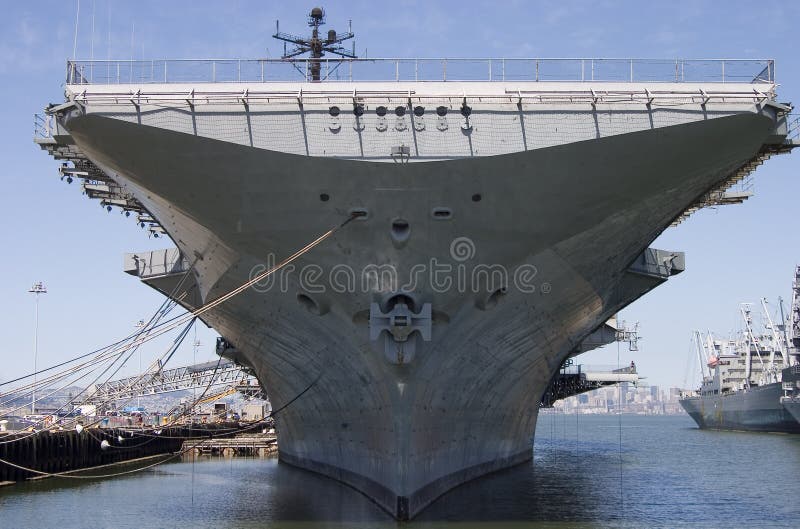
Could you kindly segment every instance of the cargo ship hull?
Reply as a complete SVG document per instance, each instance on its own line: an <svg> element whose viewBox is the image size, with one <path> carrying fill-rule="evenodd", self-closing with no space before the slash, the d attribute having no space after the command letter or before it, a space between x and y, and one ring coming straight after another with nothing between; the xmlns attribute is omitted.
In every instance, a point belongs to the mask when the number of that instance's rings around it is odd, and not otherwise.
<svg viewBox="0 0 800 529"><path fill-rule="evenodd" d="M800 399L794 398L796 399L787 398L783 398L782 403L784 408L800 425Z"/></svg>
<svg viewBox="0 0 800 529"><path fill-rule="evenodd" d="M701 429L748 431L762 432L800 433L800 424L781 403L783 392L781 382L762 386L719 396L715 395L682 399L680 402L685 411L689 414Z"/></svg>

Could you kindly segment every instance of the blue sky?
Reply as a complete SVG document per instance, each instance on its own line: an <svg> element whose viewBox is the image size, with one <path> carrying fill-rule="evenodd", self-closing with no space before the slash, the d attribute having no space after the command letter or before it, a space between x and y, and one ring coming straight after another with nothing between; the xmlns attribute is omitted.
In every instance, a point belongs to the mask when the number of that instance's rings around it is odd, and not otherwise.
<svg viewBox="0 0 800 529"><path fill-rule="evenodd" d="M81 195L78 185L58 181L57 164L32 142L32 116L50 102L62 101L65 60L72 56L77 1L14 2L4 6L3 30L0 34L0 71L5 123L0 132L2 159L0 294L0 316L4 329L0 358L0 381L32 371L34 300L27 291L35 280L44 281L50 291L40 299L40 367L114 341L132 331L135 321L148 317L161 302L160 296L121 271L124 252L169 246L165 239L154 240L118 212L108 213ZM351 18L359 55L368 47L369 56L528 57L775 58L781 100L800 102L800 62L796 50L800 2L778 2L760 10L750 2L726 1L620 2L426 1L324 2L329 26L343 31ZM775 157L756 171L755 196L742 205L700 212L677 228L668 230L653 246L687 252L687 271L624 310L622 318L641 325L640 351L631 354L622 346L622 363L634 360L650 383L682 386L686 375L692 329L697 327L726 333L737 328L738 303L789 296L793 266L800 261L796 206L800 190L800 155ZM281 45L270 38L277 18L285 32L305 33L305 16L313 5L293 2L237 1L226 2L82 0L80 7L77 58L118 58L253 58L280 55ZM615 346L583 356L580 361L591 364L616 363ZM213 357L214 333L202 327L198 360ZM163 341L144 350L145 360L161 352ZM174 362L192 361L188 342Z"/></svg>

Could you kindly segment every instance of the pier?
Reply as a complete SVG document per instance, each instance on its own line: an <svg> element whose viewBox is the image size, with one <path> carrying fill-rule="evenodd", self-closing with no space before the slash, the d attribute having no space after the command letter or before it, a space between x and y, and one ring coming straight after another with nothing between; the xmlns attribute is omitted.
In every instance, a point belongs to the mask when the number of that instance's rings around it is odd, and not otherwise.
<svg viewBox="0 0 800 529"><path fill-rule="evenodd" d="M79 431L75 430L9 433L0 437L0 485L45 477L55 474L70 473L98 468L113 464L120 464L160 455L169 456L179 453L185 443L198 443L204 438L220 439L242 430L239 424L221 424L172 427L157 429L89 428Z"/></svg>
<svg viewBox="0 0 800 529"><path fill-rule="evenodd" d="M227 438L215 438L204 440L199 443L189 440L183 442L181 452L191 452L195 455L219 455L227 457L238 456L257 456L261 457L277 455L278 451L277 439L274 430L270 433L260 434L242 434Z"/></svg>

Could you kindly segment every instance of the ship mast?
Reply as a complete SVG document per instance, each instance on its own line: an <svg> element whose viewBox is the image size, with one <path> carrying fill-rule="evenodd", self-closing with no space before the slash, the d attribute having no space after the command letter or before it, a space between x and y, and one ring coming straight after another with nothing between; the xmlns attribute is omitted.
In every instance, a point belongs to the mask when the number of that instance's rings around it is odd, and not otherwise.
<svg viewBox="0 0 800 529"><path fill-rule="evenodd" d="M310 57L306 60L307 68L304 74L309 81L316 82L321 81L321 58L328 52L344 58L356 58L355 51L355 43L353 42L352 51L348 52L344 47L340 45L343 41L354 38L351 22L347 33L337 35L335 29L329 29L325 39L319 37L319 27L325 24L325 13L322 7L314 7L311 11L308 18L308 26L312 28L312 34L310 38L280 32L278 20L276 23L276 32L272 38L284 41L284 53L282 58L287 60L305 53L310 53ZM292 43L295 47L291 50L287 51L286 43ZM326 75L330 75L330 70Z"/></svg>
<svg viewBox="0 0 800 529"><path fill-rule="evenodd" d="M695 347L700 365L701 373L701 379L705 382L706 377L711 377L710 367L705 364L710 360L712 352L708 351L709 359L704 358L706 348L700 330L695 330L694 335ZM706 371L708 368L708 375Z"/></svg>
<svg viewBox="0 0 800 529"><path fill-rule="evenodd" d="M754 350L759 361L762 373L766 371L766 367L764 363L758 339L754 333L752 328L751 303L741 303L740 310L745 326L745 338L744 342L746 349L745 380L745 385L747 389L752 384L750 380L752 372L752 352Z"/></svg>
<svg viewBox="0 0 800 529"><path fill-rule="evenodd" d="M766 298L761 298L761 304L764 317L767 323L766 327L770 330L773 340L769 360L769 368L774 370L774 359L776 350L780 354L783 366L785 367L789 365L788 355L784 348L784 344L778 334L777 329L767 307L767 302Z"/></svg>

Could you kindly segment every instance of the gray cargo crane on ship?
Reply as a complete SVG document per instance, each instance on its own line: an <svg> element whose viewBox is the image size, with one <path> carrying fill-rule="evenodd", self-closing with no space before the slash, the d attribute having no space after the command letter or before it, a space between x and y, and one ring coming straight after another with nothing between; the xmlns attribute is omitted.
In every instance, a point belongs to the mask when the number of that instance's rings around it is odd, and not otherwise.
<svg viewBox="0 0 800 529"><path fill-rule="evenodd" d="M89 196L134 215L144 228L170 237L192 272L176 298L231 342L230 355L255 373L276 409L290 403L277 417L280 460L345 481L400 519L411 518L442 494L463 482L531 459L538 404L566 359L613 339L607 323L618 311L685 268L683 253L648 247L659 234L699 208L743 202L749 195L749 175L769 157L792 150L791 106L779 100L772 60L512 59L367 59L313 56L309 58L238 60L68 61L64 103L48 107L36 141L64 165L62 174L81 178ZM185 273L172 271L157 252L136 261L136 272L159 267L164 273L147 281L167 294Z"/></svg>

